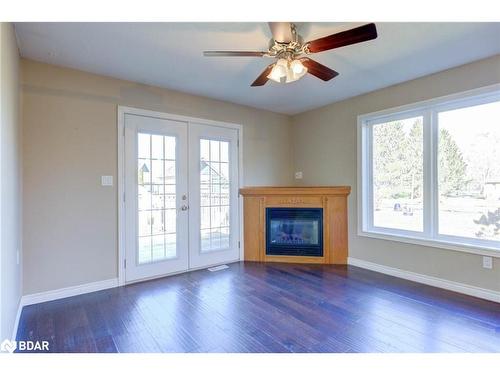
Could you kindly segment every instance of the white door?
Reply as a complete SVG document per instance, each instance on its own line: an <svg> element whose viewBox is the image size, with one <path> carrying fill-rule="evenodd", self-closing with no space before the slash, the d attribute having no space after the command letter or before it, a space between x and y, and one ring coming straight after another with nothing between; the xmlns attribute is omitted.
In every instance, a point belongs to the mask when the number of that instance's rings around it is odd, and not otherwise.
<svg viewBox="0 0 500 375"><path fill-rule="evenodd" d="M125 119L125 219L126 223L125 236L126 261L125 276L127 282L188 270L188 210L187 195L188 191L187 180L187 123L150 117L126 114Z"/></svg>
<svg viewBox="0 0 500 375"><path fill-rule="evenodd" d="M189 255L191 268L199 268L211 265L239 260L239 225L238 202L238 131L234 129L191 123L189 130L189 144L190 148L189 173L190 209L189 221L190 233L190 248Z"/></svg>
<svg viewBox="0 0 500 375"><path fill-rule="evenodd" d="M131 282L227 262L239 260L238 166L238 133L236 129L126 113L124 118L125 136L124 148L125 154L124 188L125 194L125 282Z"/></svg>

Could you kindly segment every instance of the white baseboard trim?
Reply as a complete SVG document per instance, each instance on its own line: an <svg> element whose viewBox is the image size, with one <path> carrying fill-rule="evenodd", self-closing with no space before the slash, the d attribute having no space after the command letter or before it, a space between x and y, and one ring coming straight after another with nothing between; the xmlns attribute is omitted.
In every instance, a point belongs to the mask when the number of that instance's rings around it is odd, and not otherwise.
<svg viewBox="0 0 500 375"><path fill-rule="evenodd" d="M378 264L356 258L348 257L348 264L354 266L393 276L404 279L444 289L491 301L500 303L500 292L488 289L481 288L469 285L435 277L399 269Z"/></svg>
<svg viewBox="0 0 500 375"><path fill-rule="evenodd" d="M74 296L99 291L119 286L118 278L113 278L115 279L104 280L60 289L37 293L25 295L21 298L21 308L30 305Z"/></svg>

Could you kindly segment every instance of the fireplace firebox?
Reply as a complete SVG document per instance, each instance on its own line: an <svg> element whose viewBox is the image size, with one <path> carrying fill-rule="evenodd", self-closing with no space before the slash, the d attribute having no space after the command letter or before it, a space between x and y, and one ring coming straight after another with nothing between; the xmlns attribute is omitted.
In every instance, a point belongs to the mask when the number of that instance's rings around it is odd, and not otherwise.
<svg viewBox="0 0 500 375"><path fill-rule="evenodd" d="M266 209L266 255L273 255L304 256L323 257L323 208L277 208L270 207Z"/></svg>

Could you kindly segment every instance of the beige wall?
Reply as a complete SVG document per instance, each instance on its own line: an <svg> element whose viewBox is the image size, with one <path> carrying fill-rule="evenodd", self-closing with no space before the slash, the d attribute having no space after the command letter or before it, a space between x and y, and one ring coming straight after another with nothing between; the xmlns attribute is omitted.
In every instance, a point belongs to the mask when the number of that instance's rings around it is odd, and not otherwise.
<svg viewBox="0 0 500 375"><path fill-rule="evenodd" d="M18 263L18 251L21 252L22 233L21 228L21 128L19 112L20 101L19 92L19 56L13 26L8 23L0 23L0 111L1 115L0 142L0 154L1 166L0 189L1 193L0 206L0 265L1 269L0 290L0 341L11 336L21 295L21 267Z"/></svg>
<svg viewBox="0 0 500 375"><path fill-rule="evenodd" d="M351 185L353 189L349 201L350 256L364 260L490 289L500 290L500 260L495 258L493 271L481 268L481 257L442 249L358 237L356 233L356 116L362 114L500 82L500 56L491 58L384 89L291 117L218 101L21 59L24 136L24 293L28 294L117 277L117 188L100 187L100 175L117 174L116 109L118 104L216 120L240 123L244 126L244 185L291 185L293 170L302 170L304 174L303 185Z"/></svg>
<svg viewBox="0 0 500 375"><path fill-rule="evenodd" d="M292 125L294 160L294 170L303 172L304 178L301 183L307 185L349 185L353 188L349 200L349 244L350 256L372 262L489 289L500 291L500 258L494 259L494 266L492 270L483 269L481 256L441 249L366 238L357 236L357 204L356 200L357 166L357 116L363 114L493 84L500 82L500 56L489 58L350 99L297 115L292 118Z"/></svg>
<svg viewBox="0 0 500 375"><path fill-rule="evenodd" d="M24 253L24 293L29 294L117 277L117 188L100 187L100 175L117 175L117 105L125 105L177 114L243 124L243 164L245 185L288 185L292 183L290 118L286 116L243 106L96 75L22 59L22 80L24 139Z"/></svg>

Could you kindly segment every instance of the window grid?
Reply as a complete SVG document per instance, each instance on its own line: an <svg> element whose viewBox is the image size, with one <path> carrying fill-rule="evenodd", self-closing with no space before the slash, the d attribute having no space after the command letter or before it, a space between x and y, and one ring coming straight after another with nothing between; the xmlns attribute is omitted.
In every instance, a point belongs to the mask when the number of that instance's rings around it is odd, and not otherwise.
<svg viewBox="0 0 500 375"><path fill-rule="evenodd" d="M142 133L138 133L138 172L138 228L138 251L137 258L139 264L144 264L169 258L176 257L176 210L175 159L166 154L175 155L175 137ZM167 142L172 149L167 149ZM146 138L146 142L140 140Z"/></svg>
<svg viewBox="0 0 500 375"><path fill-rule="evenodd" d="M228 148L229 143L224 141L217 141L206 139L200 139L200 224L201 251L204 252L217 250L229 247L230 226L229 219L230 206L229 201L230 193Z"/></svg>

